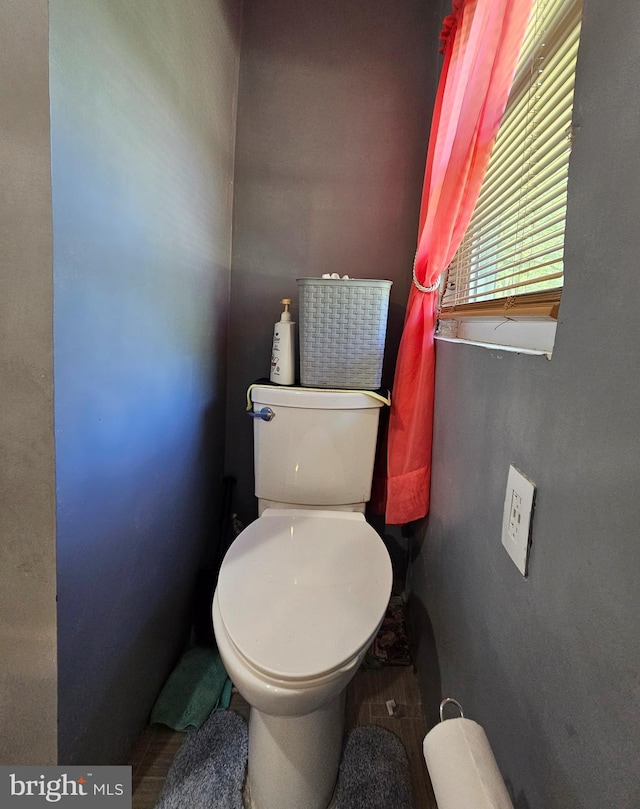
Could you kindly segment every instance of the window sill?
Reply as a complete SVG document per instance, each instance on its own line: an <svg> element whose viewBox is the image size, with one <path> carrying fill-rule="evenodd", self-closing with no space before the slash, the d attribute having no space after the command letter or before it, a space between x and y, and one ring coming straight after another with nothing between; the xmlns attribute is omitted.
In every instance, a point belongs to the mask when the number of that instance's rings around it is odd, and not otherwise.
<svg viewBox="0 0 640 809"><path fill-rule="evenodd" d="M488 343L460 338L454 338L435 335L435 339L442 342L454 343L477 346L489 349L504 351L512 353L524 354L534 356L545 356L551 360L551 353L536 349L532 349Z"/></svg>
<svg viewBox="0 0 640 809"><path fill-rule="evenodd" d="M435 336L439 340L447 342L474 345L491 349L551 358L557 322L551 318L530 318L526 317L509 319L502 317L470 318L448 319L440 322L439 328Z"/></svg>

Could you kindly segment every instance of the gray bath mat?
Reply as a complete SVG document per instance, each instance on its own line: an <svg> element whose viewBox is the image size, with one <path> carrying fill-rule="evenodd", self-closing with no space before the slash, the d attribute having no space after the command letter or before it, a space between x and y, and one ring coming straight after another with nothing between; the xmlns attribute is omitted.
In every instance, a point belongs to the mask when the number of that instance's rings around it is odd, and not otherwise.
<svg viewBox="0 0 640 809"><path fill-rule="evenodd" d="M155 809L242 809L242 790L246 769L248 746L248 728L243 718L231 711L220 711L212 714L199 731L189 734L177 753L166 779L164 790ZM344 748L337 783L335 809L412 809L408 759L403 745L395 735L385 729L374 726L362 726L351 731Z"/></svg>
<svg viewBox="0 0 640 809"><path fill-rule="evenodd" d="M177 753L166 779L164 789L155 809L242 809L242 789L245 775L248 749L248 730L245 720L234 712L225 710L213 713L197 732L189 734Z"/></svg>
<svg viewBox="0 0 640 809"><path fill-rule="evenodd" d="M405 747L396 736L383 728L372 726L362 726L354 729L349 735L343 752L339 773L336 794L336 809L412 809L409 767Z"/></svg>

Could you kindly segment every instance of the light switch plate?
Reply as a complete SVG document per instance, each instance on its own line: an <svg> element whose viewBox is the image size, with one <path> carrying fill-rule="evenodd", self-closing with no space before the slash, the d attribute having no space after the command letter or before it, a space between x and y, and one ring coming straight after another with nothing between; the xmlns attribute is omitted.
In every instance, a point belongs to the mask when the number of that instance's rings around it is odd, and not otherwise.
<svg viewBox="0 0 640 809"><path fill-rule="evenodd" d="M530 544L531 522L535 490L535 484L516 468L511 465L509 469L503 513L502 530L502 543L516 566L523 576L526 576Z"/></svg>

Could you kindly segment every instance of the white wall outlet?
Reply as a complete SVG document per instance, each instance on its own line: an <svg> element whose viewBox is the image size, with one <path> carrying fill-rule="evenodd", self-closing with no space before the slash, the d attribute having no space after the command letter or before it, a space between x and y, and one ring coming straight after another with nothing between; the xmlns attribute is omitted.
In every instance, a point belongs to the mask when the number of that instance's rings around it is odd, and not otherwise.
<svg viewBox="0 0 640 809"><path fill-rule="evenodd" d="M530 545L531 521L535 489L535 485L524 474L514 467L510 465L508 476L502 523L502 543L516 566L523 576L526 576L529 550Z"/></svg>

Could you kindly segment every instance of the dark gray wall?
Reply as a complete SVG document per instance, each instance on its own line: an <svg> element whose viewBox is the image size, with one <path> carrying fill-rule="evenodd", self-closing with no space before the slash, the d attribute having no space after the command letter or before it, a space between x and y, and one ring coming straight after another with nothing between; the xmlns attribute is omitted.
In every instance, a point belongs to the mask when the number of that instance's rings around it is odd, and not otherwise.
<svg viewBox="0 0 640 809"><path fill-rule="evenodd" d="M5 0L0 7L0 545L0 764L52 764L56 762L56 716L55 507L53 414L51 200L49 149L48 77L48 13L46 0Z"/></svg>
<svg viewBox="0 0 640 809"><path fill-rule="evenodd" d="M419 669L431 716L440 690L461 700L469 715L484 724L518 809L592 809L637 807L640 781L640 649L638 623L640 612L640 499L639 358L640 244L640 107L636 102L639 79L640 6L633 0L613 4L600 0L586 0L575 103L575 137L571 163L566 248L566 283L552 360L442 343L437 346L437 393L431 514L421 552L413 568L414 610L420 628ZM499 542L508 465L512 462L538 484L529 577L522 579Z"/></svg>
<svg viewBox="0 0 640 809"><path fill-rule="evenodd" d="M254 379L268 374L274 321L278 320L282 296L297 299L296 277L335 271L356 277L393 279L385 381L389 383L407 298L416 237L419 203L435 81L439 63L436 44L439 13L420 0L330 0L320 3L302 3L291 0L245 0L236 159L229 369L227 470L238 477L237 510L246 520L254 516L251 425L244 415L246 386Z"/></svg>
<svg viewBox="0 0 640 809"><path fill-rule="evenodd" d="M211 529L220 490L224 444L227 309L229 290L232 178L239 40L239 2L199 0L51 0L51 126L53 191L58 555L59 755L61 763L115 763L125 758L184 642L194 573L203 555L213 551L215 536Z"/></svg>

